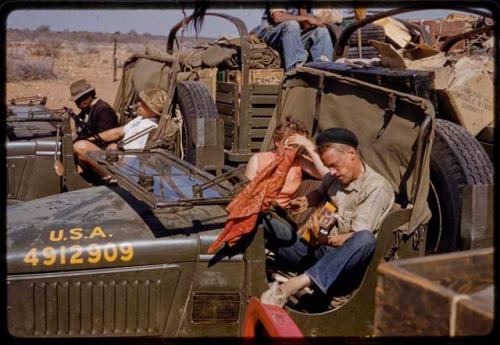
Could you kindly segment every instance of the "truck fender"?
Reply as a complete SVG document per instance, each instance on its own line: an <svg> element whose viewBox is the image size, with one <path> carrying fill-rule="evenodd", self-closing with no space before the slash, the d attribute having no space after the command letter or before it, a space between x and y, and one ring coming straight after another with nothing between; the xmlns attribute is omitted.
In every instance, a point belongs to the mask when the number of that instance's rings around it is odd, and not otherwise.
<svg viewBox="0 0 500 345"><path fill-rule="evenodd" d="M282 308L275 306L261 303L259 299L253 296L249 301L246 311L243 326L243 337L248 338L252 338L256 337L256 329L260 324L269 337L301 338L305 337L288 313Z"/></svg>

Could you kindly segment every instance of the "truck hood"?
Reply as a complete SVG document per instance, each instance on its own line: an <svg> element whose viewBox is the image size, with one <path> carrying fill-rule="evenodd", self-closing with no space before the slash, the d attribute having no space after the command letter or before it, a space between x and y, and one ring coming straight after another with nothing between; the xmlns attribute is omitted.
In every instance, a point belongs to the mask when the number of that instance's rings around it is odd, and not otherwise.
<svg viewBox="0 0 500 345"><path fill-rule="evenodd" d="M69 271L93 268L104 268L162 263L174 263L198 260L201 251L206 252L205 248L223 227L225 211L221 206L211 205L180 209L175 212L156 215L143 203L135 198L123 188L102 186L52 196L10 206L7 210L7 274L59 271ZM207 225L199 226L204 219L212 219L219 214L222 219Z"/></svg>

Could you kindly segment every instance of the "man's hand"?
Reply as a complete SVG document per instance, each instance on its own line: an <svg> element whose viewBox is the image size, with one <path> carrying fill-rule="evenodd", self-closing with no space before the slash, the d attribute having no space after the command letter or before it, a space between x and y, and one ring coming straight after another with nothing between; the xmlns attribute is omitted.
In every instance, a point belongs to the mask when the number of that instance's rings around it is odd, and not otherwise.
<svg viewBox="0 0 500 345"><path fill-rule="evenodd" d="M301 196L293 199L289 202L290 207L293 214L297 214L302 212L306 210L308 206L308 201L306 197L305 196Z"/></svg>
<svg viewBox="0 0 500 345"><path fill-rule="evenodd" d="M308 16L307 19L307 23L315 27L324 27L325 25L324 21L320 18L315 16Z"/></svg>
<svg viewBox="0 0 500 345"><path fill-rule="evenodd" d="M106 147L106 151L111 151L118 150L118 145L115 143L111 143Z"/></svg>
<svg viewBox="0 0 500 345"><path fill-rule="evenodd" d="M328 237L328 245L335 247L337 247L341 245L348 239L352 236L353 233L351 232L349 233L341 234L337 235L333 235Z"/></svg>

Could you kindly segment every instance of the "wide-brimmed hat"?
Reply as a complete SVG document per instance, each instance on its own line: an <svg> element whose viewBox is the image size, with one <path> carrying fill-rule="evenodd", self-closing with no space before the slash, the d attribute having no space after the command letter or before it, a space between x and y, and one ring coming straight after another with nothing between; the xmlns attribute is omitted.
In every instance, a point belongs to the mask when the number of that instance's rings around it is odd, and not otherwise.
<svg viewBox="0 0 500 345"><path fill-rule="evenodd" d="M70 101L75 101L83 96L88 93L95 90L95 88L90 85L85 79L81 79L74 82L70 85L70 92L71 94Z"/></svg>
<svg viewBox="0 0 500 345"><path fill-rule="evenodd" d="M157 88L153 88L155 89L144 90L139 93L139 98L146 104L148 108L156 114L161 115L166 104L167 100L167 94L164 90Z"/></svg>

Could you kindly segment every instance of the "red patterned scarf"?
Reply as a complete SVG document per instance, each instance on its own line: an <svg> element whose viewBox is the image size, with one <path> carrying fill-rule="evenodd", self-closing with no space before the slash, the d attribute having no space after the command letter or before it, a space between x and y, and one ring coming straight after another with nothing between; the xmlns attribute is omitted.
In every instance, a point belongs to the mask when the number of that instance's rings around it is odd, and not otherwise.
<svg viewBox="0 0 500 345"><path fill-rule="evenodd" d="M299 151L298 149L292 148L287 148L284 153L279 154L275 160L259 172L252 180L233 200L226 208L229 213L225 227L218 237L211 245L208 250L209 254L214 253L219 246L226 241L231 248L245 234L249 233L255 229L256 224L259 213L269 209L273 201L275 201L285 182L288 173Z"/></svg>

